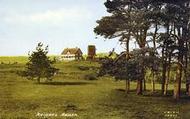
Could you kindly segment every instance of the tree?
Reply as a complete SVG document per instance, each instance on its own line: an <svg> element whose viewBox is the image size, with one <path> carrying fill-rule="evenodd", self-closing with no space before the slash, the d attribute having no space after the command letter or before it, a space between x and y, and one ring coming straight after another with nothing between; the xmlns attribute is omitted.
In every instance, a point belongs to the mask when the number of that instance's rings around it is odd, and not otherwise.
<svg viewBox="0 0 190 119"><path fill-rule="evenodd" d="M26 70L24 71L24 75L29 79L33 80L37 80L38 83L40 83L40 79L43 78L47 79L45 80L47 81L51 81L53 76L58 72L58 69L53 67L53 63L55 63L55 60L53 60L53 61L48 58L50 57L47 57L48 51L48 46L45 47L45 49L43 49L43 45L42 43L38 43L37 48L36 46L36 51L33 51L30 55L29 53L29 58L28 58L29 60L26 65Z"/></svg>
<svg viewBox="0 0 190 119"><path fill-rule="evenodd" d="M189 1L187 0L174 0L172 1L166 0L162 2L164 3L164 5L162 9L163 16L161 18L163 22L163 27L167 30L164 34L162 49L163 68L162 70L163 74L162 81L162 93L165 94L167 93L167 84L169 79L171 63L175 63L177 67L176 70L176 76L174 92L174 99L179 99L181 90L181 83L183 72L183 71L186 72L188 62L187 59L187 54L188 50L187 46L188 42L189 27L189 17L190 19L189 10L190 6L189 5ZM167 73L168 71L167 76L166 75L166 71ZM186 63L183 62L186 60ZM186 67L183 66L187 65L186 66Z"/></svg>
<svg viewBox="0 0 190 119"><path fill-rule="evenodd" d="M108 74L111 76L115 77L116 80L125 80L127 84L130 80L131 81L137 80L141 78L145 75L142 69L145 64L145 69L149 69L154 72L154 73L158 71L159 63L159 58L154 55L154 49L150 48L145 48L143 49L134 49L134 50L130 52L130 57L127 61L126 58L125 53L124 53L115 59L108 58L102 59L101 64L102 64L100 68L99 75L100 76L102 76ZM126 84L126 92L128 93L130 88L128 87L131 85ZM141 63L144 62L144 64ZM146 56L143 55L145 54Z"/></svg>
<svg viewBox="0 0 190 119"><path fill-rule="evenodd" d="M105 6L106 6L108 12L112 14L112 16L107 16L102 18L102 19L97 21L98 25L94 30L95 33L99 35L103 36L106 38L112 39L113 38L119 38L119 41L126 44L126 54L129 54L129 41L133 38L136 40L140 48L144 48L146 43L146 40L147 32L150 26L149 23L148 23L144 13L145 13L147 7L146 4L140 4L136 1L126 1L112 0L114 1L107 0L107 2L105 2ZM137 94L142 94L142 81L144 81L144 76L141 77L141 78L137 80ZM126 60L129 60L128 55L126 55ZM144 68L141 68L142 72L144 72ZM127 81L126 84L128 84Z"/></svg>
<svg viewBox="0 0 190 119"><path fill-rule="evenodd" d="M107 74L114 77L117 80L125 80L127 84L130 81L140 79L138 78L142 77L142 73L141 70L139 70L141 66L139 61L135 59L138 59L136 58L131 59L127 60L126 60L125 56L123 57L118 58L120 59L116 59L106 58L102 59L101 64L102 64L100 69L99 72L99 76L102 76ZM130 88L129 86L131 85L126 84L126 93L129 93Z"/></svg>
<svg viewBox="0 0 190 119"><path fill-rule="evenodd" d="M182 76L185 73L186 83L187 81L186 90L189 91L189 81L188 69L190 58L189 53L190 45L189 47L190 42L189 38L190 34L190 4L189 0L128 0L107 0L105 3L107 10L110 14L110 16L103 17L102 19L97 21L98 24L94 31L97 35L103 36L108 39L117 38L122 42L126 44L126 54L129 54L129 50L130 40L135 40L141 50L145 49L150 46L149 41L152 41L152 45L155 52L150 57L157 57L156 55L157 49L162 48L158 51L161 51L161 55L162 63L162 73L161 90L163 95L166 95L170 76L171 68L173 64L177 64L175 81L174 96L175 99L179 99L180 95ZM145 89L145 77L143 74L137 81L137 94L142 94L143 80L144 82L144 91ZM146 62L142 60L140 69L145 75L146 69ZM146 56L145 52L141 52L140 56L145 58ZM155 73L154 67L150 69ZM126 60L130 60L127 55L126 56ZM153 80L153 91L154 89L154 78ZM161 45L158 46L156 42Z"/></svg>

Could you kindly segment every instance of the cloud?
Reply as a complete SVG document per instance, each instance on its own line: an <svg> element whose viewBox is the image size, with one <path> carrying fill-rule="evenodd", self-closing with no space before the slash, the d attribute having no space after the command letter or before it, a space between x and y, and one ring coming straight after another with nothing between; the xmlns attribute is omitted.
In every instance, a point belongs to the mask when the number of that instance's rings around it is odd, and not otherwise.
<svg viewBox="0 0 190 119"><path fill-rule="evenodd" d="M14 24L47 24L60 25L61 23L74 22L72 21L79 22L83 22L91 18L92 16L92 14L87 10L79 8L74 8L66 9L60 8L62 9L47 10L43 12L34 13L28 14L19 14L21 13L8 14L3 18L4 22Z"/></svg>

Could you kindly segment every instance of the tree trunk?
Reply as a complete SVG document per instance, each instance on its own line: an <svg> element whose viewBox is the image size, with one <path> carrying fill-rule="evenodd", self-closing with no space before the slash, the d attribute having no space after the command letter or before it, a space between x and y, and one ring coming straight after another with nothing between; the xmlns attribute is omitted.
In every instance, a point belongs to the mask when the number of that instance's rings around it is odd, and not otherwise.
<svg viewBox="0 0 190 119"><path fill-rule="evenodd" d="M171 55L169 55L168 68L167 73L167 77L165 81L164 93L165 97L167 94L169 81L170 77L170 72L171 66L170 62L171 64Z"/></svg>
<svg viewBox="0 0 190 119"><path fill-rule="evenodd" d="M168 48L167 43L166 44L164 40L164 45L162 51L162 69L163 67L162 72L162 80L161 91L162 95L164 95L165 89L166 78L167 66L167 57L166 53L168 49L167 46ZM168 38L170 33L170 27L169 29L170 25L169 27L169 20L167 26L167 30Z"/></svg>
<svg viewBox="0 0 190 119"><path fill-rule="evenodd" d="M144 63L142 60L142 66L141 64L142 68L141 66L142 69L140 69L141 71L139 72L143 73L143 75L139 80L138 78L137 85L137 94L140 95L141 95L143 90L142 91L143 87L143 80L144 82L144 87L146 88L145 76L145 72ZM148 29L146 29L138 31L140 32L139 37L141 39L136 38L138 39L136 39L138 44L140 45L138 46L142 49L145 48L146 42L147 33ZM143 53L142 55L144 58L145 54L145 53Z"/></svg>
<svg viewBox="0 0 190 119"><path fill-rule="evenodd" d="M190 96L190 84L188 84L188 96Z"/></svg>
<svg viewBox="0 0 190 119"><path fill-rule="evenodd" d="M137 80L137 95L141 95L142 93L142 79L138 79L140 80Z"/></svg>
<svg viewBox="0 0 190 119"><path fill-rule="evenodd" d="M186 93L190 93L189 90L188 78L186 78ZM186 77L186 76L185 75L185 77Z"/></svg>
<svg viewBox="0 0 190 119"><path fill-rule="evenodd" d="M155 50L156 48L156 38L158 30L158 26L156 22L155 27L155 29L153 37L153 46Z"/></svg>
<svg viewBox="0 0 190 119"><path fill-rule="evenodd" d="M137 90L136 90L138 95L141 95L143 90L143 81L145 81L144 70L145 70L144 67L144 63L142 63L142 67L139 69L142 74L143 72L143 76L141 77L139 77L141 78L137 80ZM146 85L145 82L144 85Z"/></svg>
<svg viewBox="0 0 190 119"><path fill-rule="evenodd" d="M189 92L190 94L189 90L188 79L189 75L188 68L188 53L189 49L188 46L188 42L186 38L185 43L186 50L184 58L185 56L185 67L184 72L186 83L186 93L188 93Z"/></svg>
<svg viewBox="0 0 190 119"><path fill-rule="evenodd" d="M155 29L153 37L153 45L155 52L156 50L156 38L158 30L158 25L156 21L155 28ZM153 75L152 80L152 92L156 91L155 90L155 74L153 70L152 72ZM155 54L154 53L154 55L155 55Z"/></svg>
<svg viewBox="0 0 190 119"><path fill-rule="evenodd" d="M38 77L37 80L38 83L40 83L40 77Z"/></svg>
<svg viewBox="0 0 190 119"><path fill-rule="evenodd" d="M179 100L180 96L181 88L181 82L183 69L183 65L184 61L183 63L184 55L184 47L185 49L184 45L187 35L187 29L184 25L182 28L182 32L180 27L177 28L178 34L178 44L179 46L178 51L179 49L178 56L178 61L177 65L176 78L174 93L174 99Z"/></svg>
<svg viewBox="0 0 190 119"><path fill-rule="evenodd" d="M167 77L165 81L164 93L165 97L167 95L168 87L169 80L170 74L170 70L168 69L167 73Z"/></svg>
<svg viewBox="0 0 190 119"><path fill-rule="evenodd" d="M130 89L130 81L126 79L126 93L129 93Z"/></svg>
<svg viewBox="0 0 190 119"><path fill-rule="evenodd" d="M131 36L127 37L126 44L126 60L128 61L130 59L129 52L129 43L130 37ZM126 93L129 93L130 89L130 83L129 79L126 79Z"/></svg>
<svg viewBox="0 0 190 119"><path fill-rule="evenodd" d="M187 73L186 84L186 89L190 97L190 84L187 84L187 81L189 83L190 78L189 80L190 75L190 72L186 72ZM189 62L190 62L190 56L189 58L190 54L189 52L190 48L190 42L187 43L187 49L188 47L187 52L187 56L188 56L186 61ZM189 66L187 66L186 71L187 71L188 68L189 70ZM188 40L190 41L189 38Z"/></svg>
<svg viewBox="0 0 190 119"><path fill-rule="evenodd" d="M176 80L174 88L174 99L179 100L180 97L181 85L182 71L182 66L179 62L177 65L176 78Z"/></svg>
<svg viewBox="0 0 190 119"><path fill-rule="evenodd" d="M178 45L179 45L178 62L177 62L177 69L176 69L176 81L175 81L175 86L174 86L174 99L179 100L180 97L180 91L181 91L181 78L182 78L182 70L183 70L182 64L183 64L183 51L182 50L184 48L184 41L183 41L184 39L182 39L182 38L185 38L183 37L184 34L183 34L183 32L181 33L180 27L177 28L177 31L178 31ZM181 38L181 34L182 34L182 38Z"/></svg>
<svg viewBox="0 0 190 119"><path fill-rule="evenodd" d="M156 91L155 90L155 75L153 71L152 85L152 92Z"/></svg>
<svg viewBox="0 0 190 119"><path fill-rule="evenodd" d="M189 84L186 83L186 92L190 97L189 93L190 94Z"/></svg>
<svg viewBox="0 0 190 119"><path fill-rule="evenodd" d="M146 91L146 81L144 77L144 81L143 79L144 83L143 82L144 86L142 87L144 87L144 91Z"/></svg>
<svg viewBox="0 0 190 119"><path fill-rule="evenodd" d="M185 60L184 65L184 72L186 83L186 93L190 92L189 91L189 86L188 82L189 84L188 80L189 76L188 65L189 62L188 57L189 53L188 55L190 46L189 41L189 27L188 29L189 25L189 18L186 16L184 16L184 20L183 24L184 24L182 28L182 40L183 40L181 44L182 44L181 47L183 46L185 50L183 51L186 51L182 53L184 53L184 62ZM184 6L188 7L189 5L189 3Z"/></svg>
<svg viewBox="0 0 190 119"><path fill-rule="evenodd" d="M164 94L165 90L164 86L165 88L166 76L166 65L165 61L163 61L163 65L162 68L163 66L162 73L162 80L161 89L161 93Z"/></svg>

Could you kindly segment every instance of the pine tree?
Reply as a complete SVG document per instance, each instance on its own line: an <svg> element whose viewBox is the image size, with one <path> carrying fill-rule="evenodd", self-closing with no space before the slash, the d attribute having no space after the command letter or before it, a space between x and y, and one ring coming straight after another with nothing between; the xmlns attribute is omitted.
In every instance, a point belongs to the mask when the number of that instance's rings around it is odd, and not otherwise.
<svg viewBox="0 0 190 119"><path fill-rule="evenodd" d="M50 57L47 57L48 51L48 46L45 47L45 49L43 49L43 45L42 43L38 43L37 48L36 46L36 51L34 51L30 54L29 55L29 60L26 65L26 70L24 71L24 75L29 79L33 80L37 80L38 83L40 83L41 78L45 78L47 82L48 81L51 81L53 76L58 72L58 69L53 67L53 63L55 63L55 60L53 60L53 61L48 58Z"/></svg>

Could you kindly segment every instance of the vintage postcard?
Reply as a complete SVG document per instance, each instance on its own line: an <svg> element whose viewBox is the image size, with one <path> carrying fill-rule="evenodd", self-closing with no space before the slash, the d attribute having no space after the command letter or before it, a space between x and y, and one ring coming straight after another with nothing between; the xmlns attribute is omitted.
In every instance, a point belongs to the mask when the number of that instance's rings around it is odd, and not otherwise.
<svg viewBox="0 0 190 119"><path fill-rule="evenodd" d="M0 119L190 119L190 0L0 0Z"/></svg>

